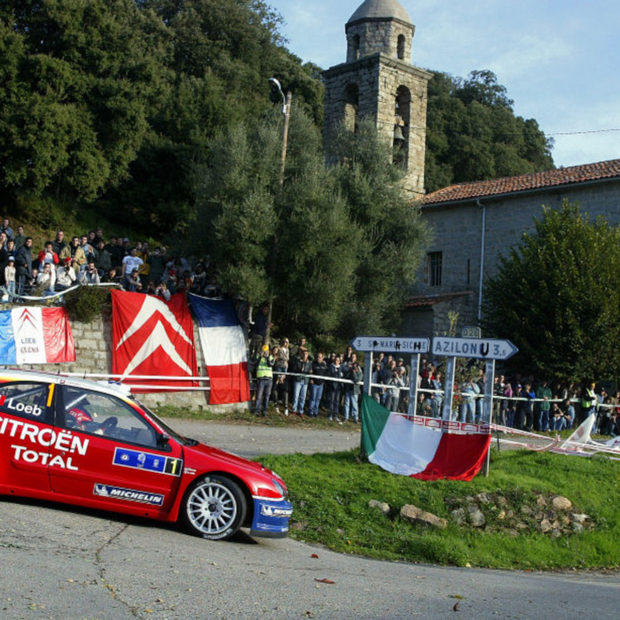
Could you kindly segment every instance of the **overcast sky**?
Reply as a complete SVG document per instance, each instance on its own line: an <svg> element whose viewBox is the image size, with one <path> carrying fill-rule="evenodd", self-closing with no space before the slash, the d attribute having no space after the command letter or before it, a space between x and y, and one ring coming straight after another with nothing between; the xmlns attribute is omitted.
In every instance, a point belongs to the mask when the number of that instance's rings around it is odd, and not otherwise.
<svg viewBox="0 0 620 620"><path fill-rule="evenodd" d="M400 0L416 27L413 43L412 63L420 67L466 78L471 70L491 69L507 89L517 115L536 119L544 132L555 139L553 155L556 166L568 166L620 158L620 2L616 0L408 0ZM345 24L363 0L266 0L285 20L280 32L288 39L287 47L299 57L325 68L344 62L346 58Z"/></svg>

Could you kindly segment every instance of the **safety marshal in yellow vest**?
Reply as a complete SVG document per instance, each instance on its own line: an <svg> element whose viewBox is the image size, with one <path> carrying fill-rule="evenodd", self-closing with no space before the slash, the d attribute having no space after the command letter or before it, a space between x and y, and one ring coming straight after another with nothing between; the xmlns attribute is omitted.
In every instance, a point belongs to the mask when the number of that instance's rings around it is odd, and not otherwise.
<svg viewBox="0 0 620 620"><path fill-rule="evenodd" d="M263 345L256 369L256 388L255 415L260 415L265 416L267 412L269 400L272 388L274 358L270 353L268 345Z"/></svg>

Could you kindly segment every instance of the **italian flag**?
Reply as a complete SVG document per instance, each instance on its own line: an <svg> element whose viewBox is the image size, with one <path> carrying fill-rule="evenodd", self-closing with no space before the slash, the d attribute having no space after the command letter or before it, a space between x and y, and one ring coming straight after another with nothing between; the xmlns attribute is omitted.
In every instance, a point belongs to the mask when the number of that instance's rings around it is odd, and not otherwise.
<svg viewBox="0 0 620 620"><path fill-rule="evenodd" d="M367 454L369 461L392 473L428 480L443 479L470 480L480 471L488 450L491 438L489 432L446 432L439 421L431 418L437 427L416 423L413 418L400 414L393 413L377 403L373 398L364 393L362 401L362 450Z"/></svg>

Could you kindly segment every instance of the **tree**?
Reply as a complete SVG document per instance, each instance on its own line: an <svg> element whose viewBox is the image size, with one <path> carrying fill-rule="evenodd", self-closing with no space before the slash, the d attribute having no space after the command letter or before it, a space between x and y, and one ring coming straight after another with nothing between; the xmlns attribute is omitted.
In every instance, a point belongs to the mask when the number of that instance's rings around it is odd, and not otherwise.
<svg viewBox="0 0 620 620"><path fill-rule="evenodd" d="M430 192L454 183L489 179L546 170L553 168L553 161L551 156L552 140L545 137L535 120L515 116L505 87L499 84L495 75L489 71L472 71L468 79L455 78L443 73L434 73L429 85L425 186Z"/></svg>
<svg viewBox="0 0 620 620"><path fill-rule="evenodd" d="M146 133L148 109L157 99L158 68L161 49L161 30L150 14L140 12L132 0L46 0L7 0L0 10L0 60L7 86L0 95L3 113L0 125L0 184L14 191L28 191L36 195L51 193L63 197L91 200L124 179Z"/></svg>
<svg viewBox="0 0 620 620"><path fill-rule="evenodd" d="M355 295L348 299L344 309L347 321L343 335L354 335L352 331L368 333L391 333L398 327L404 302L413 283L429 237L429 231L421 219L418 205L413 204L401 188L402 170L391 164L391 149L389 143L381 141L373 121L363 118L354 134L342 127L332 143L333 152L328 157L340 162L334 169L342 196L348 206L350 218L361 231L361 239L355 250L357 263L355 271Z"/></svg>
<svg viewBox="0 0 620 620"><path fill-rule="evenodd" d="M490 335L510 339L520 350L514 360L521 369L526 368L538 375L576 381L585 381L597 377L617 377L620 367L620 227L612 227L601 217L593 223L579 213L577 206L565 202L560 210L545 209L540 220L535 221L535 234L524 234L520 246L511 250L509 256L501 259L498 274L486 282L485 309L486 325Z"/></svg>
<svg viewBox="0 0 620 620"><path fill-rule="evenodd" d="M340 198L333 174L324 166L319 132L301 109L294 108L291 118L285 183L280 187L280 159L282 139L282 121L277 111L248 126L241 123L219 132L210 144L206 163L197 167L195 175L196 183L197 218L194 227L194 247L208 253L217 270L218 280L227 293L239 296L255 305L274 299L274 318L281 329L303 329L315 332L333 330L339 325L345 303L352 293L354 262L359 233L348 217L346 203Z"/></svg>
<svg viewBox="0 0 620 620"><path fill-rule="evenodd" d="M152 107L149 117L149 131L137 156L130 168L131 177L105 197L106 204L117 205L113 216L120 221L148 221L156 232L184 235L195 207L191 173L200 164L209 143L217 131L258 119L264 111L268 92L267 81L270 76L278 77L284 88L295 92L296 104L311 114L316 123L320 125L322 110L322 86L315 66L305 65L285 49L278 31L281 18L260 0L140 0L142 12L156 15L166 32L167 52L164 62L165 78L160 105Z"/></svg>

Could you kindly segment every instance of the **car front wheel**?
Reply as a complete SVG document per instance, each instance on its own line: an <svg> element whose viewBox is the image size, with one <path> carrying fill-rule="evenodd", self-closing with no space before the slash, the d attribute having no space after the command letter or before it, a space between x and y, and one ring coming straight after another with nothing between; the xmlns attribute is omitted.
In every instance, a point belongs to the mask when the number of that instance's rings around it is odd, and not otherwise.
<svg viewBox="0 0 620 620"><path fill-rule="evenodd" d="M238 531L245 518L247 507L245 496L237 483L227 477L216 475L210 475L195 482L189 489L185 497L181 515L183 524L190 533L212 540L221 540L229 538Z"/></svg>

